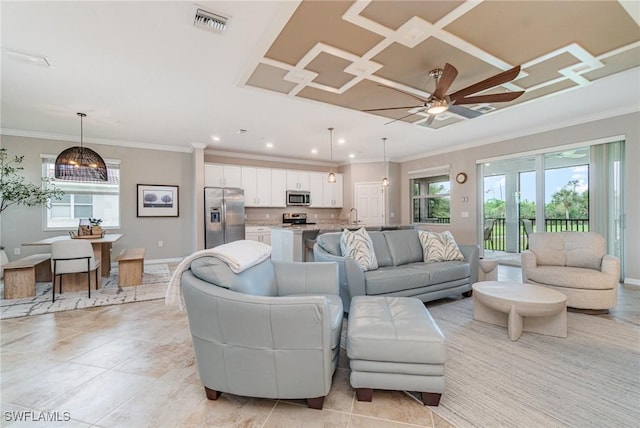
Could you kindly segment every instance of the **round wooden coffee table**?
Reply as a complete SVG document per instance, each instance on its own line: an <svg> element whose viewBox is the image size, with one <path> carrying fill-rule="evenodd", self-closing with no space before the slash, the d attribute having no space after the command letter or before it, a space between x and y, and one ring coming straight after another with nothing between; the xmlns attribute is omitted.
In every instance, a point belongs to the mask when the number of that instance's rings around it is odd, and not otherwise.
<svg viewBox="0 0 640 428"><path fill-rule="evenodd" d="M566 305L567 297L560 292L541 286L503 281L486 281L473 284L473 316L476 320L507 327L510 339L515 342L524 331L559 337L567 337L567 314Z"/></svg>

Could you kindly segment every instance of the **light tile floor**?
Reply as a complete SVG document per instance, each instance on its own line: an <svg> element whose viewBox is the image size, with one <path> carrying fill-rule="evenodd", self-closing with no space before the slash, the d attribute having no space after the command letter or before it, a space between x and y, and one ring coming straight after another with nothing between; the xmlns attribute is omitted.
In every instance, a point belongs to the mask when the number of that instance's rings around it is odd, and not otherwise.
<svg viewBox="0 0 640 428"><path fill-rule="evenodd" d="M452 427L449 423L423 405L413 396L403 392L375 391L373 403L359 403L349 383L348 363L344 351L329 395L322 411L308 409L302 400L287 401L250 398L224 394L216 401L207 401L197 373L186 316L173 308L166 307L163 301L152 301L34 316L2 321L0 325L0 358L2 426L69 427L316 427ZM638 292L630 292L634 301L606 316L633 322L638 320ZM62 422L12 422L12 414L39 418L44 414L57 416ZM499 266L499 280L519 280L520 268Z"/></svg>

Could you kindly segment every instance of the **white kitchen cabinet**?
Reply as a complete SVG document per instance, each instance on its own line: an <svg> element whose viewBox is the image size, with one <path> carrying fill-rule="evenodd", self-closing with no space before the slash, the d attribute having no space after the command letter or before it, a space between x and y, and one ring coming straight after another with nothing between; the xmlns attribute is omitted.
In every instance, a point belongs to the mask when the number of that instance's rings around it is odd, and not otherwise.
<svg viewBox="0 0 640 428"><path fill-rule="evenodd" d="M242 182L245 195L245 207L267 207L272 206L271 193L272 195L272 170L267 168L242 167Z"/></svg>
<svg viewBox="0 0 640 428"><path fill-rule="evenodd" d="M309 191L309 181L310 177L308 172L300 171L294 171L290 170L286 172L286 176L287 190L296 190Z"/></svg>
<svg viewBox="0 0 640 428"><path fill-rule="evenodd" d="M216 187L231 187L242 188L242 184L241 167L232 165L209 164L205 164L204 171L205 174L204 181L205 186Z"/></svg>
<svg viewBox="0 0 640 428"><path fill-rule="evenodd" d="M341 208L343 205L343 187L344 183L343 174L339 173L336 173L336 183L330 183L325 180L323 182L323 206L330 208Z"/></svg>
<svg viewBox="0 0 640 428"><path fill-rule="evenodd" d="M241 187L244 189L245 207L254 207L258 206L257 186L256 185L257 173L256 168L248 167L242 167L241 172L243 186Z"/></svg>
<svg viewBox="0 0 640 428"><path fill-rule="evenodd" d="M310 208L320 208L324 207L324 184L327 180L328 174L324 173L317 173L313 172L309 173L310 179L310 193L311 201Z"/></svg>
<svg viewBox="0 0 640 428"><path fill-rule="evenodd" d="M271 169L271 207L286 207L286 171L279 169Z"/></svg>
<svg viewBox="0 0 640 428"><path fill-rule="evenodd" d="M269 227L265 226L245 226L245 240L252 240L265 243L266 244L271 245L271 231Z"/></svg>

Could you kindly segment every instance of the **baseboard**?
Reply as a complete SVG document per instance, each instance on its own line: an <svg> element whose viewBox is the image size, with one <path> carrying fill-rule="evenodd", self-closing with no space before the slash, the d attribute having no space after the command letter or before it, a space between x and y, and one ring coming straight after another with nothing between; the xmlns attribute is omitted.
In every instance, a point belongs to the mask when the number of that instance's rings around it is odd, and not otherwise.
<svg viewBox="0 0 640 428"><path fill-rule="evenodd" d="M627 285L639 286L640 288L640 279L626 278L624 280L624 284Z"/></svg>

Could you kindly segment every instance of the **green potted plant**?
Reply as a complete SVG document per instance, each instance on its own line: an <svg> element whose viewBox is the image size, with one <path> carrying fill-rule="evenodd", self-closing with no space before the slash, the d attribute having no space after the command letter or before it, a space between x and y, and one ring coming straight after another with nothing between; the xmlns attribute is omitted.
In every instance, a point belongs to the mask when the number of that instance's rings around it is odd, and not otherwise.
<svg viewBox="0 0 640 428"><path fill-rule="evenodd" d="M12 205L20 205L33 206L45 204L49 204L51 199L59 199L65 194L62 190L55 187L49 178L42 178L42 182L39 186L25 181L25 178L18 172L24 169L21 165L25 156L16 156L10 158L6 148L0 148L0 214ZM4 247L0 245L0 278L3 274L1 266L8 262Z"/></svg>
<svg viewBox="0 0 640 428"><path fill-rule="evenodd" d="M50 203L51 199L60 199L65 193L60 189L56 188L49 178L42 178L40 185L26 182L24 177L19 172L24 169L20 164L23 162L24 156L14 156L11 160L6 148L0 148L0 213L13 205L18 205L35 206Z"/></svg>

